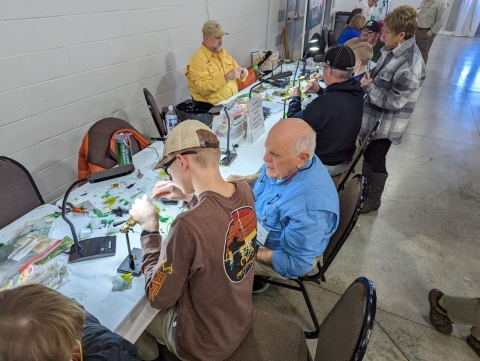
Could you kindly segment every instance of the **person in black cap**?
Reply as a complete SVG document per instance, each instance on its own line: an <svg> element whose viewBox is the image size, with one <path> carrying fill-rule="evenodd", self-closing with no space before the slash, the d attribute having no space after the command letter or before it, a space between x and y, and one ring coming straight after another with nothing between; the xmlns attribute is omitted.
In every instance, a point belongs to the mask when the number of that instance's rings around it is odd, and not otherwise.
<svg viewBox="0 0 480 361"><path fill-rule="evenodd" d="M376 63L382 55L380 50L385 46L384 42L380 40L380 26L378 22L373 20L368 20L365 24L361 32L360 38L371 45L373 49L373 56L372 61Z"/></svg>
<svg viewBox="0 0 480 361"><path fill-rule="evenodd" d="M302 111L301 106L301 97L302 93L298 87L294 87L289 91L292 98L289 105L288 118L300 118L306 121L317 133L315 153L326 167L332 177L341 174L347 167L356 149L355 143L362 123L363 103L363 92L359 82L351 76L355 66L355 55L349 47L342 45L332 45L325 54L323 64L323 78L327 87L323 90L316 80L312 80L305 88L305 93L316 93L320 96L315 99Z"/></svg>

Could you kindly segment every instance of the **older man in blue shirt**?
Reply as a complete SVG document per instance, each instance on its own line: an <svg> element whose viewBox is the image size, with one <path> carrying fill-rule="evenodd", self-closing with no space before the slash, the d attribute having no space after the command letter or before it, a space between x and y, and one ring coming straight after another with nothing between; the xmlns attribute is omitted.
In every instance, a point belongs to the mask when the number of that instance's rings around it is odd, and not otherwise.
<svg viewBox="0 0 480 361"><path fill-rule="evenodd" d="M253 188L258 223L257 232L257 241L259 245L255 273L259 275L281 278L295 278L307 274L314 266L315 258L323 254L331 237L337 228L339 220L339 201L336 189L329 173L315 153L316 132L302 119L293 118L279 121L270 131L265 142L266 151L264 157L265 162Z"/></svg>

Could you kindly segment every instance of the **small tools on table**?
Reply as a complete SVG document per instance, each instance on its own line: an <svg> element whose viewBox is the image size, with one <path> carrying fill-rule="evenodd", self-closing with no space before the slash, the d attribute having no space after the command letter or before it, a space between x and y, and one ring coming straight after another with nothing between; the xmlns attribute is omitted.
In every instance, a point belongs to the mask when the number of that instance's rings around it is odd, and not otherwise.
<svg viewBox="0 0 480 361"><path fill-rule="evenodd" d="M66 208L66 213L69 212L82 213L87 214L90 213L86 210L79 207L74 206L72 203L68 202L67 203L67 204L69 208ZM58 213L62 213L60 212L55 212ZM59 208L61 208L60 206Z"/></svg>

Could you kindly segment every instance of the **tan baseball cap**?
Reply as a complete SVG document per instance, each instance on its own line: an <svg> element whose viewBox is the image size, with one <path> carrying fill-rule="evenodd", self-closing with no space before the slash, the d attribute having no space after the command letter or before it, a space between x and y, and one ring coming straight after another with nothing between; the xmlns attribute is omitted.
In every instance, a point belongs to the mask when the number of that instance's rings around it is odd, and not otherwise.
<svg viewBox="0 0 480 361"><path fill-rule="evenodd" d="M210 34L216 37L221 37L225 35L229 35L226 33L218 22L214 20L209 20L203 25L202 32L205 36Z"/></svg>
<svg viewBox="0 0 480 361"><path fill-rule="evenodd" d="M219 141L217 137L208 126L197 120L187 120L180 123L169 133L163 149L163 156L159 163L155 166L154 170L161 167L166 163L166 159L169 154L186 149L201 147L202 148L219 148Z"/></svg>

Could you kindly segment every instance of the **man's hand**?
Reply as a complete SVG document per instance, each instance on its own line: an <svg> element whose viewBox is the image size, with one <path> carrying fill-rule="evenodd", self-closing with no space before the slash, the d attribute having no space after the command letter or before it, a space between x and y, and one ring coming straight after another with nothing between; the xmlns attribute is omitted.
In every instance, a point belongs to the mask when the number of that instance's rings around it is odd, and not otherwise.
<svg viewBox="0 0 480 361"><path fill-rule="evenodd" d="M427 35L429 38L433 35L434 35L433 31L429 30L427 33Z"/></svg>
<svg viewBox="0 0 480 361"><path fill-rule="evenodd" d="M152 191L152 198L162 198L174 200L182 200L189 201L192 199L192 195L188 195L184 194L182 190L172 181L161 181L156 183Z"/></svg>
<svg viewBox="0 0 480 361"><path fill-rule="evenodd" d="M129 213L132 218L141 226L142 230L157 231L158 233L159 229L158 214L155 208L148 198L148 197L145 193L141 199L137 198L132 206L132 208Z"/></svg>
<svg viewBox="0 0 480 361"><path fill-rule="evenodd" d="M361 87L364 88L369 84L374 81L373 80L371 77L369 78L366 77L366 74L361 80Z"/></svg>
<svg viewBox="0 0 480 361"><path fill-rule="evenodd" d="M320 85L319 85L318 81L314 80L312 81L310 81L305 88L304 91L305 94L317 93L320 89Z"/></svg>
<svg viewBox="0 0 480 361"><path fill-rule="evenodd" d="M246 68L241 68L241 72L240 77L243 78L247 77L248 75L248 69Z"/></svg>
<svg viewBox="0 0 480 361"><path fill-rule="evenodd" d="M258 249L257 255L256 256L256 260L260 262L269 266L272 266L272 258L274 250L272 249L267 248L263 246L260 246Z"/></svg>
<svg viewBox="0 0 480 361"><path fill-rule="evenodd" d="M310 81L318 81L323 80L323 74L317 73L312 73L310 76Z"/></svg>
<svg viewBox="0 0 480 361"><path fill-rule="evenodd" d="M291 97L296 96L297 96L301 97L302 93L300 89L298 88L300 87L292 87L289 91L289 93Z"/></svg>
<svg viewBox="0 0 480 361"><path fill-rule="evenodd" d="M260 175L260 173L256 173L256 174L245 176L234 175L230 175L226 180L228 182L241 181L243 180L244 181L253 189L254 186L256 182Z"/></svg>
<svg viewBox="0 0 480 361"><path fill-rule="evenodd" d="M228 81L234 80L242 77L242 74L244 70L244 68L238 67L231 70L225 74L225 79Z"/></svg>

